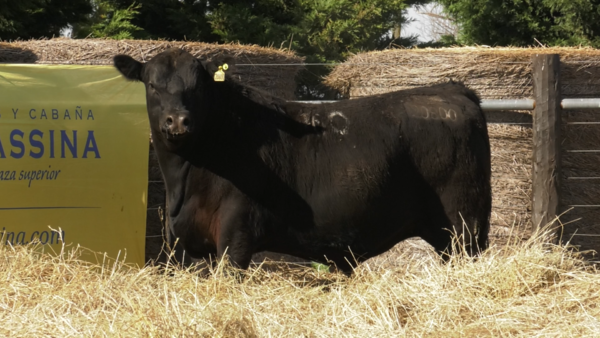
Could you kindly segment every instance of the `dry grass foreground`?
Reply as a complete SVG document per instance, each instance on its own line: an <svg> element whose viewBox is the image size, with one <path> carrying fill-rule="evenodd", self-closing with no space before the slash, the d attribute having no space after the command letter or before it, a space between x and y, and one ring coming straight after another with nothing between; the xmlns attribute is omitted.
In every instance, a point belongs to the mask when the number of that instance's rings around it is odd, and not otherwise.
<svg viewBox="0 0 600 338"><path fill-rule="evenodd" d="M492 248L479 259L453 259L450 264L441 264L435 255L416 256L407 254L405 264L385 269L363 264L351 278L307 268L296 268L275 272L253 267L242 282L221 272L222 265L205 278L192 271L169 268L165 271L157 267L129 268L117 262L92 265L76 259L81 250L66 251L57 257L37 253L30 247L2 247L0 263L0 336L15 337L344 337L482 337L486 336L543 337L600 337L600 273L566 248L545 243L546 235L535 236L524 244Z"/></svg>

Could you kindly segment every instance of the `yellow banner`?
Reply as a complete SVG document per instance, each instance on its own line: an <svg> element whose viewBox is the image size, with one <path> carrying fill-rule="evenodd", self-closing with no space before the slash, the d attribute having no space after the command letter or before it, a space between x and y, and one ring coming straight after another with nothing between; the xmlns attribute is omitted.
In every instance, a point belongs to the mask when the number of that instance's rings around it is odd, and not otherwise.
<svg viewBox="0 0 600 338"><path fill-rule="evenodd" d="M126 256L128 262L144 265L148 169L149 124L145 107L144 87L138 83L127 81L111 66L36 65L0 65L0 231L5 232L3 244L22 245L38 241L60 253L61 244L59 234L48 228L58 229L66 244L78 244L93 251L104 252L113 258Z"/></svg>

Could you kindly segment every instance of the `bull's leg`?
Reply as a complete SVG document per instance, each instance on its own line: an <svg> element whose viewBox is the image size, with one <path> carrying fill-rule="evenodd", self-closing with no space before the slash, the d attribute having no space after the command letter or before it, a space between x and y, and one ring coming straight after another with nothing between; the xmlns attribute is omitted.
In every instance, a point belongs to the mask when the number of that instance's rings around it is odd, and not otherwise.
<svg viewBox="0 0 600 338"><path fill-rule="evenodd" d="M476 255L486 249L488 244L489 218L491 207L491 198L489 193L483 193L480 188L476 187L472 185L454 185L452 189L448 189L449 193L442 193L440 200L447 220L446 232L456 236L457 245L463 248L466 253L470 255ZM440 213L438 219L443 218ZM442 220L437 224L443 224Z"/></svg>
<svg viewBox="0 0 600 338"><path fill-rule="evenodd" d="M490 225L490 216L492 206L490 148L484 121L482 127L473 127L466 143L457 151L456 160L457 165L445 187L441 196L441 200L447 215L454 227L455 232L459 235L459 244L464 244L464 248L467 254L477 255L488 247L488 236Z"/></svg>
<svg viewBox="0 0 600 338"><path fill-rule="evenodd" d="M420 236L431 245L432 245L444 260L448 260L456 249L463 250L470 255L476 255L487 247L485 242L480 242L480 236L475 233L473 227L466 224L457 223L460 225L455 226L446 220L438 220L442 217L437 218L438 222L432 222L428 230Z"/></svg>
<svg viewBox="0 0 600 338"><path fill-rule="evenodd" d="M166 216L164 222L164 234L166 245L164 248L164 254L166 257L165 262L175 265L183 265L192 263L192 259L185 251L182 241L177 238L173 232L172 226L170 221L170 217ZM168 202L167 204L167 211L168 209Z"/></svg>
<svg viewBox="0 0 600 338"><path fill-rule="evenodd" d="M248 215L246 208L242 205L233 203L223 203L221 209L221 218L219 235L217 247L217 255L219 258L226 254L233 265L238 268L243 269L247 269L250 263L255 247L255 240L247 223Z"/></svg>
<svg viewBox="0 0 600 338"><path fill-rule="evenodd" d="M489 195L479 193L471 187L454 185L430 200L429 207L429 221L420 236L429 243L446 259L452 254L454 249L461 248L469 255L476 255L487 248L491 202Z"/></svg>
<svg viewBox="0 0 600 338"><path fill-rule="evenodd" d="M484 251L488 246L489 218L485 218L479 217L478 213L464 209L467 212L455 212L458 214L457 219L455 224L457 224L455 232L459 235L458 237L459 245L464 245L465 252L472 256L477 255Z"/></svg>
<svg viewBox="0 0 600 338"><path fill-rule="evenodd" d="M253 241L250 236L243 233L237 233L234 231L225 231L219 240L217 253L219 258L226 254L233 266L242 269L247 269L251 261L252 255L254 251L253 248Z"/></svg>
<svg viewBox="0 0 600 338"><path fill-rule="evenodd" d="M424 219L424 223L423 231L420 235L420 237L430 244L441 257L446 261L452 253L452 237L453 235L449 229L451 228L451 224L445 214L437 207L435 211L431 213L429 218L426 222Z"/></svg>
<svg viewBox="0 0 600 338"><path fill-rule="evenodd" d="M173 232L167 226L166 231L166 238L168 245L166 249L170 258L169 263L173 265L178 265L184 268L187 268L193 266L196 271L202 272L203 275L207 274L211 265L215 257L214 253L211 254L211 251L198 251L198 245L191 246L194 251L195 257L191 256L189 252L185 250L183 242L173 234ZM193 242L197 245L197 240Z"/></svg>

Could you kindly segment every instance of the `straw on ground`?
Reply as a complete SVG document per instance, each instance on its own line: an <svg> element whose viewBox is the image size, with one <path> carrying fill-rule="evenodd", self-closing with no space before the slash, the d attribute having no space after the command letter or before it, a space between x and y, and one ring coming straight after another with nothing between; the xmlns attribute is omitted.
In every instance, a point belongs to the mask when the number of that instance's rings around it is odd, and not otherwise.
<svg viewBox="0 0 600 338"><path fill-rule="evenodd" d="M383 268L372 263L362 264L351 278L300 267L275 270L251 268L242 282L224 272L229 269L222 263L205 278L195 271L166 267L129 268L118 262L91 265L78 259L81 250L66 251L58 257L38 253L31 247L2 247L0 265L0 335L15 337L354 337L391 337L395 336L466 337L499 336L532 337L600 337L600 273L564 247L546 244L547 236L535 236L524 244L490 248L480 259L455 258L448 264L442 264L436 254L412 255L409 251L396 258L396 265Z"/></svg>

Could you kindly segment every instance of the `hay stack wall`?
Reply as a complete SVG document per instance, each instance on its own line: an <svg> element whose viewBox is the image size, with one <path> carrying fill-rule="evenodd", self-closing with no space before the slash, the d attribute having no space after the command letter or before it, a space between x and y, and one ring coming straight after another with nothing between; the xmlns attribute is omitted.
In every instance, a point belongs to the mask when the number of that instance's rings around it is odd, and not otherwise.
<svg viewBox="0 0 600 338"><path fill-rule="evenodd" d="M253 45L227 44L220 45L194 42L125 40L83 39L61 39L21 41L10 43L0 43L0 62L5 63L71 64L104 65L112 65L112 57L118 54L126 54L140 61L148 61L154 56L170 48L182 48L197 57L209 60L216 56L223 55L233 56L238 64L278 64L301 63L303 59L288 51L261 47ZM235 73L228 73L229 76L234 76L242 83L259 88L277 96L288 99L294 99L295 83L294 79L299 67L276 66L265 67L255 66L241 66L235 68Z"/></svg>
<svg viewBox="0 0 600 338"><path fill-rule="evenodd" d="M119 41L96 39L53 39L51 40L36 40L7 43L0 42L0 62L5 63L71 64L104 65L111 65L113 56L119 54L127 54L140 61L148 61L154 56L170 48L181 48L200 58L207 59L224 54L233 56L238 64L279 64L302 63L303 59L288 51L249 45L231 44L220 45L191 42L123 40ZM147 261L159 257L163 243L161 213L165 206L164 184L155 153L150 144L149 169L146 257ZM257 66L235 66L235 73L228 72L228 76L235 76L242 83L263 89L274 95L288 99L294 99L295 77L300 67L278 66L261 67Z"/></svg>
<svg viewBox="0 0 600 338"><path fill-rule="evenodd" d="M542 49L494 48L446 48L442 49L400 49L354 55L345 63L336 67L328 77L326 83L350 98L355 98L454 80L461 81L478 93L482 99L504 99L533 98L531 59L534 54L559 54L561 59L562 97L569 98L600 97L600 51L586 48L546 48ZM531 116L529 111L487 112L492 153L492 167L493 203L491 241L501 243L511 231L509 226L516 224L520 236L527 237L531 229L531 184L532 132L530 123ZM563 150L561 180L561 203L564 211L571 205L600 205L600 180L574 180L573 177L600 177L600 154L588 153L569 153L565 150L582 149L600 149L600 126L569 124L573 122L596 122L600 120L597 110L563 112L562 142ZM600 234L599 218L600 208L576 208L562 217L562 221L580 220L565 227L565 238L570 238L576 231L581 234ZM600 249L600 237L586 236L575 236L572 241L585 249Z"/></svg>

